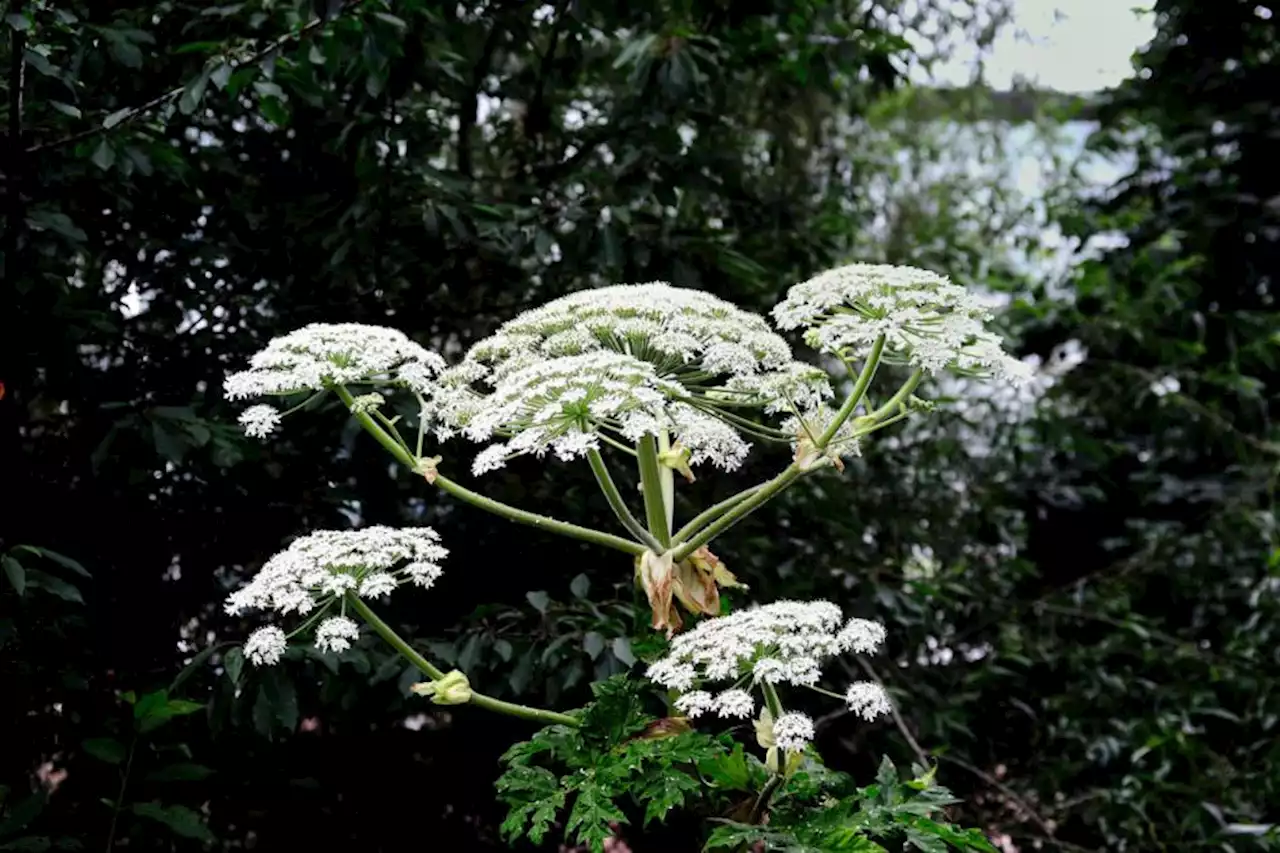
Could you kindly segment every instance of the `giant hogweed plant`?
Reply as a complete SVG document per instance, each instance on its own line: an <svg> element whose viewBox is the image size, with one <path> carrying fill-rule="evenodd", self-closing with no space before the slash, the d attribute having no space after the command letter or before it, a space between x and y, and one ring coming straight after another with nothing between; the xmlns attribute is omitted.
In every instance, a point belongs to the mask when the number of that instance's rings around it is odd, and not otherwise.
<svg viewBox="0 0 1280 853"><path fill-rule="evenodd" d="M805 342L847 370L852 390L837 400L829 373L800 360L766 319L703 292L657 283L605 287L571 294L514 318L452 365L394 329L356 324L314 324L274 340L224 383L229 398L274 398L248 407L240 418L248 434L266 438L320 395L336 395L367 434L427 485L505 519L620 552L652 609L652 626L664 648L647 663L643 678L620 676L593 685L594 701L583 709L556 711L500 700L473 689L465 672L438 668L377 614L378 604L402 587L432 587L449 552L430 527L314 531L297 539L227 600L228 612L270 611L295 623L260 627L244 642L243 655L254 665L277 664L290 643L308 637L320 652L341 653L369 628L424 674L412 691L438 705L469 705L547 725L506 754L497 794L510 807L503 834L540 843L553 832L599 852L624 824L668 820L674 808L707 819L706 849L875 851L907 844L926 851L992 848L979 832L950 826L940 812L952 800L924 767L904 782L887 760L874 783L862 788L824 767L812 745L815 724L794 702L798 691L817 692L869 720L890 712L890 701L879 683L857 682L835 691L824 685L823 664L838 655L874 653L886 637L881 623L845 616L833 602L778 601L726 613L720 590L741 584L709 548L722 534L802 478L842 468L871 435L929 407L916 393L924 377L942 370L1019 382L1026 371L983 326L990 317L979 298L940 275L915 268L856 264L830 270L791 289L771 315L779 331L803 329ZM470 467L476 478L523 454L589 466L617 520L618 532L600 530L507 505L453 480L434 446L458 437L483 444ZM675 523L676 475L692 481L695 469L735 470L756 442L789 444L792 461L776 476ZM634 508L611 471L619 462L637 468L641 499ZM392 395L411 395L420 414L413 426L385 413ZM910 369L901 386L876 389L877 371L889 363Z"/></svg>

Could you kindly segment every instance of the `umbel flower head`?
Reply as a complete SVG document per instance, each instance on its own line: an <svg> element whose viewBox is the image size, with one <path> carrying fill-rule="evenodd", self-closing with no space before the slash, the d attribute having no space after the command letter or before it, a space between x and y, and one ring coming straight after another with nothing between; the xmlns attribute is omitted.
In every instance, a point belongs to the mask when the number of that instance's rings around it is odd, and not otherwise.
<svg viewBox="0 0 1280 853"><path fill-rule="evenodd" d="M478 474L501 467L509 458L523 454L542 455L549 450L562 459L578 458L599 447L601 433L611 433L631 441L666 429L690 451L690 464L710 461L728 470L738 466L750 447L730 426L680 401L689 395L679 383L658 377L652 364L622 353L593 351L576 355L542 359L505 375L490 395L441 395L435 414L444 423L478 442L501 436L508 440L491 445L478 455L472 469Z"/></svg>
<svg viewBox="0 0 1280 853"><path fill-rule="evenodd" d="M526 312L506 323L492 336L473 345L460 366L474 379L489 373L489 384L501 383L511 372L521 370L533 361L603 351L627 354L652 365L657 375L684 383L690 396L713 401L727 397L739 404L771 406L771 412L787 409L786 396L802 407L832 394L825 372L795 360L786 341L772 330L765 318L702 291L676 287L664 282L607 286L573 293Z"/></svg>
<svg viewBox="0 0 1280 853"><path fill-rule="evenodd" d="M879 336L885 334L884 361L903 363L931 372L949 370L968 375L990 375L1019 382L1028 377L1027 367L1004 352L999 338L983 327L992 314L977 296L942 275L914 267L857 263L829 270L791 288L783 301L771 312L779 329L805 328L805 341L816 349L857 359L866 356Z"/></svg>
<svg viewBox="0 0 1280 853"><path fill-rule="evenodd" d="M224 382L224 393L231 400L259 397L283 397L303 392L318 391L334 386L378 381L394 383L426 396L434 391L434 380L445 367L442 357L413 342L401 332L385 327L352 323L336 324L316 323L271 340L265 348L251 357L249 369L228 374ZM240 420L249 435L264 437L279 427L280 414L267 404L258 404L245 411Z"/></svg>
<svg viewBox="0 0 1280 853"><path fill-rule="evenodd" d="M306 534L266 562L249 583L229 596L224 607L228 614L237 615L248 610L273 611L281 615L305 615L326 609L349 592L362 598L383 598L405 583L430 588L442 573L439 564L448 554L435 531L427 527L398 529L378 526L357 530L342 531L324 530ZM279 628L269 627L256 630L245 645L245 654L253 663L275 663L285 651L287 637ZM315 635L316 646L325 651L343 651L357 635L356 623L339 614L319 622Z"/></svg>
<svg viewBox="0 0 1280 853"><path fill-rule="evenodd" d="M668 656L650 665L646 674L652 681L683 694L675 700L676 707L691 718L710 711L722 717L743 717L752 714L755 703L743 688L785 684L812 687L820 680L822 663L834 656L848 652L871 653L885 641L885 626L873 621L856 618L845 621L839 607L827 601L781 601L706 620L673 639ZM847 694L848 705L865 717L888 710L887 699L877 685L867 684ZM719 682L731 682L731 686L715 695L702 687ZM793 744L804 727L797 725L788 731L788 744Z"/></svg>

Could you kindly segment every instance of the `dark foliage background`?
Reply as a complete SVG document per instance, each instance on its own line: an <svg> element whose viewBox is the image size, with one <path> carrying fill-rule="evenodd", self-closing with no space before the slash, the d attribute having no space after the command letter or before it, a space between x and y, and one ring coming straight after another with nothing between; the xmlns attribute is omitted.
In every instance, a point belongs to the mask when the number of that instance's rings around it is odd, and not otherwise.
<svg viewBox="0 0 1280 853"><path fill-rule="evenodd" d="M0 849L318 847L496 849L495 760L528 726L465 709L446 715L405 698L405 670L372 642L335 662L299 657L277 672L226 678L224 653L248 627L221 615L223 594L298 531L358 523L429 521L454 549L443 584L393 614L487 691L570 708L592 682L632 665L637 619L625 560L491 520L398 473L333 410L290 421L278 442L245 441L220 393L221 377L271 337L311 321L381 322L452 353L522 308L587 285L665 279L766 310L792 282L853 255L929 265L1011 295L1005 325L1023 353L1051 361L1074 341L1088 356L1031 401L991 400L945 385L940 415L877 444L842 476L804 484L738 529L717 551L760 598L825 596L890 625L891 652L870 664L898 698L902 718L872 727L826 716L820 743L832 764L869 779L883 753L905 764L927 754L966 802L956 817L1021 850L1242 850L1274 847L1280 788L1277 615L1280 569L1275 530L1277 317L1277 41L1272 10L1255 2L1159 0L1157 34L1129 82L1086 107L1101 124L1091 149L1129 154L1134 169L1099 197L1065 171L1045 213L1080 243L1067 276L1029 272L1002 250L1044 251L1014 225L1039 219L1004 203L964 207L979 189L958 173L920 184L902 164L939 157L935 125L1009 111L980 88L938 99L904 92L904 69L931 58L902 37L919 23L897 1L608 3L249 2L233 4L11 1L3 6L3 297L0 313L0 554L1 786ZM584 471L517 464L483 484L503 500L603 524L608 514ZM764 453L740 474L682 488L682 513L761 478L782 460ZM987 39L1004 10L980 3L973 11L922 10L963 39ZM682 850L697 841L681 826L628 840L635 850ZM1016 119L1034 112L1047 134L1068 100L1017 100ZM463 474L469 460L461 446L445 448L445 469Z"/></svg>

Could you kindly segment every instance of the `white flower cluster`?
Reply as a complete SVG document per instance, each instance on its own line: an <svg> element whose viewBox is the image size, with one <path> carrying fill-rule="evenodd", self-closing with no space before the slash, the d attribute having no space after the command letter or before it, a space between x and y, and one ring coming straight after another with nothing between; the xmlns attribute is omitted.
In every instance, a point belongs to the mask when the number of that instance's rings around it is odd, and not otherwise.
<svg viewBox="0 0 1280 853"><path fill-rule="evenodd" d="M882 624L856 617L846 622L839 607L826 601L803 602L781 601L706 620L672 640L670 655L650 665L646 675L659 685L681 693L674 705L690 718L711 712L723 717L747 717L754 711L754 701L741 684L787 684L812 687L819 681L824 660L846 652L871 653L883 643L886 633ZM851 687L846 697L850 709L868 718L888 710L888 701L877 684L860 683ZM797 720L782 726L782 735L777 731L784 718L804 716L788 714L773 723L778 741L799 739L803 728ZM698 687L705 682L735 682L731 688L715 695Z"/></svg>
<svg viewBox="0 0 1280 853"><path fill-rule="evenodd" d="M264 349L252 356L249 369L228 374L224 382L224 391L228 399L234 400L258 397L285 396L308 391L318 391L334 385L382 381L406 387L425 397L434 392L436 379L446 366L439 355L416 344L400 331L384 327L352 323L338 324L312 324L270 341ZM249 407L241 416L240 421L249 436L266 437L278 428L282 415L268 404Z"/></svg>
<svg viewBox="0 0 1280 853"><path fill-rule="evenodd" d="M806 341L817 350L859 358L864 357L881 334L885 335L884 360L904 362L932 373L947 369L968 375L990 375L1013 381L1026 381L1027 367L1004 352L999 338L983 327L992 314L976 295L939 274L914 267L857 263L829 270L790 289L785 299L772 310L775 321L780 329L806 328Z"/></svg>
<svg viewBox="0 0 1280 853"><path fill-rule="evenodd" d="M730 426L680 401L689 394L678 382L660 378L652 364L619 352L593 351L575 355L540 359L504 375L490 395L440 395L435 416L473 441L487 441L498 435L509 439L489 446L477 456L472 469L477 475L503 466L509 458L527 453L541 456L549 450L562 460L575 459L600 446L600 432L609 431L631 442L666 429L691 450L691 464L709 461L729 470L739 465L750 447Z"/></svg>
<svg viewBox="0 0 1280 853"><path fill-rule="evenodd" d="M323 608L350 592L364 598L383 598L405 582L428 588L441 576L440 562L448 555L435 531L427 527L399 529L377 526L352 531L315 531L294 541L287 549L269 559L249 583L229 596L224 609L233 616L252 609L304 615ZM286 649L286 636L278 627L264 627L254 632L245 644L245 655L257 665L277 662ZM319 623L315 637L316 646L325 651L344 651L357 636L357 625L345 616L333 616Z"/></svg>
<svg viewBox="0 0 1280 853"><path fill-rule="evenodd" d="M628 354L653 365L659 376L681 380L697 378L697 387L688 382L691 396L713 398L718 390L730 387L738 401L767 406L771 412L787 409L786 394L802 407L808 400L831 395L826 373L795 360L786 341L771 329L765 318L705 292L654 282L611 286L576 292L524 313L500 327L496 334L473 345L463 361L477 377L491 370L490 383L499 383L511 372L525 368L533 361L605 350Z"/></svg>

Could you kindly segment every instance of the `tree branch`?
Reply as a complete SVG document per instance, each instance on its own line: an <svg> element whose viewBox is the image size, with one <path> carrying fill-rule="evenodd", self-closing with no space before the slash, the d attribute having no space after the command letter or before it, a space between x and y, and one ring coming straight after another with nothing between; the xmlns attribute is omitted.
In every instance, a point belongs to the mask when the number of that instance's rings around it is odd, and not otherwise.
<svg viewBox="0 0 1280 853"><path fill-rule="evenodd" d="M187 87L186 82L126 111L109 128L102 124L62 137L34 145L26 149L26 153L30 154L74 144L111 129L133 122L167 103L180 97ZM245 59L231 63L232 73L248 66L256 64L293 41L301 39L328 23L340 17L358 5L362 0L346 0L334 15L323 17L317 17L294 31L281 35Z"/></svg>

